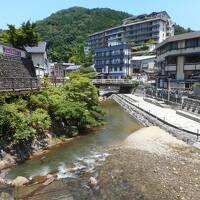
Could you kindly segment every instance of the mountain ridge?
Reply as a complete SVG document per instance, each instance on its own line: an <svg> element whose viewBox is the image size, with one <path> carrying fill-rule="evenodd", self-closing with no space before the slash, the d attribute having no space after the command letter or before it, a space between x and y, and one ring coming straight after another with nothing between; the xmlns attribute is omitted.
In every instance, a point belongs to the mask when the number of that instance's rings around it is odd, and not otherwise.
<svg viewBox="0 0 200 200"><path fill-rule="evenodd" d="M75 6L67 9L63 9L51 14L50 16L36 22L37 26L37 31L40 33L41 39L47 41L49 58L54 61L61 62L67 62L75 55L81 55L83 58L83 50L85 45L87 45L87 36L96 32L102 31L104 30L121 24L122 20L133 15L125 12L115 10L108 8L95 8L91 9L82 7ZM178 25L175 25L175 33L178 34L184 33L192 29L186 29Z"/></svg>

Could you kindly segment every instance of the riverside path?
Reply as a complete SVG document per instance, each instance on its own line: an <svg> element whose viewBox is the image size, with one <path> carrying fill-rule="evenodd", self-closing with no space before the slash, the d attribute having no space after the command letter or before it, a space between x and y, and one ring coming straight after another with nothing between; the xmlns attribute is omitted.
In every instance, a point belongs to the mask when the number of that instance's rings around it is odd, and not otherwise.
<svg viewBox="0 0 200 200"><path fill-rule="evenodd" d="M156 117L156 118L166 122L167 123L177 128L185 131L190 132L194 134L199 134L200 132L200 123L187 118L182 116L178 115L174 109L170 108L165 108L155 105L144 100L143 97L138 96L131 94L128 94L124 95L120 95L128 101L131 101L131 104L135 106Z"/></svg>

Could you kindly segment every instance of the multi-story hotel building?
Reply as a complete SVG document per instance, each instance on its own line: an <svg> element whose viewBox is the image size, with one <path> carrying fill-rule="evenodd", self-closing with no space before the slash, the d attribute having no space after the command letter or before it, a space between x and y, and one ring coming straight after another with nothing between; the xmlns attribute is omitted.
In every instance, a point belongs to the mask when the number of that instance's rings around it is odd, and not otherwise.
<svg viewBox="0 0 200 200"><path fill-rule="evenodd" d="M195 83L200 81L200 32L191 32L189 33L183 34L171 37L167 39L156 47L157 55L157 65L159 69L159 74L157 82L158 83L158 87L163 88L189 88Z"/></svg>
<svg viewBox="0 0 200 200"><path fill-rule="evenodd" d="M143 44L153 39L156 43L160 43L170 36L174 35L174 27L172 22L167 12L163 11L158 13L154 12L148 15L141 15L128 18L124 20L122 25L99 32L93 34L88 37L88 44L90 48L95 54L95 67L98 72L108 73L110 78L122 78L128 74L128 69L130 53L129 46L130 42L136 44Z"/></svg>

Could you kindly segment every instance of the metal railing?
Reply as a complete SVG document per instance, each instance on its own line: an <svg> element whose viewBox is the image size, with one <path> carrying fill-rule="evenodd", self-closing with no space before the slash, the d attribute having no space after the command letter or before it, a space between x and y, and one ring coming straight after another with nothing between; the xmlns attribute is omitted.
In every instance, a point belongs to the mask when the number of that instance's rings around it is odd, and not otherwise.
<svg viewBox="0 0 200 200"><path fill-rule="evenodd" d="M0 77L0 92L18 91L34 90L39 89L40 89L41 86L40 81L38 78L34 77L22 77L18 78L14 77Z"/></svg>
<svg viewBox="0 0 200 200"><path fill-rule="evenodd" d="M95 79L91 82L93 82L93 84L97 84L102 85L100 84L105 85L111 85L109 84L116 85L120 85L118 84L122 85L120 84L124 85L122 84L127 85L133 84L137 81L136 80L124 79Z"/></svg>

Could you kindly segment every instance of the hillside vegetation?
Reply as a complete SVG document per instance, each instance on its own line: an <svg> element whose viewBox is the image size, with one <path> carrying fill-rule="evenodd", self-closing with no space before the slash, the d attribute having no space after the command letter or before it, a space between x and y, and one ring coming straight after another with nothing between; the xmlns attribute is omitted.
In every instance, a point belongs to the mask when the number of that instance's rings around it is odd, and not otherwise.
<svg viewBox="0 0 200 200"><path fill-rule="evenodd" d="M16 47L20 47L27 43L30 45L36 40L37 42L38 38L36 37L33 38L34 40L29 41L30 31L34 36L38 36L34 31L39 32L41 40L47 41L48 47L48 53L50 60L60 62L72 62L84 64L88 67L91 63L91 56L85 58L84 52L84 48L87 44L87 36L95 32L101 31L105 29L113 27L121 24L123 19L131 16L130 14L123 12L114 10L107 8L102 8L90 9L79 7L72 7L72 8L61 10L42 20L32 24L29 22L23 23L20 29L16 29L14 25L8 25L8 31L3 33L0 29L0 41L13 44ZM191 31L191 29L186 29L178 25L175 25L175 34L179 34ZM20 37L27 34L28 34L28 41L26 37ZM24 31L21 30L25 30L25 34L20 34Z"/></svg>
<svg viewBox="0 0 200 200"><path fill-rule="evenodd" d="M37 29L41 36L43 40L47 41L49 48L49 57L54 61L68 61L73 56L79 54L83 54L83 48L86 43L88 35L93 33L99 31L121 24L122 20L130 16L128 13L113 10L106 8L102 8L90 9L79 7L75 7L64 10L58 11L57 13L53 14L45 19L41 21L37 22Z"/></svg>

